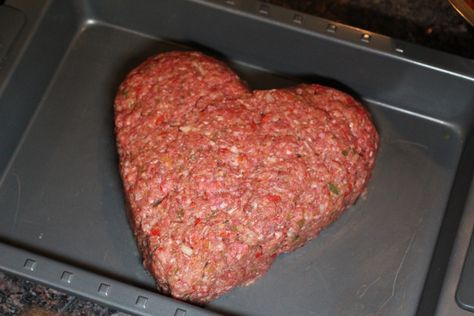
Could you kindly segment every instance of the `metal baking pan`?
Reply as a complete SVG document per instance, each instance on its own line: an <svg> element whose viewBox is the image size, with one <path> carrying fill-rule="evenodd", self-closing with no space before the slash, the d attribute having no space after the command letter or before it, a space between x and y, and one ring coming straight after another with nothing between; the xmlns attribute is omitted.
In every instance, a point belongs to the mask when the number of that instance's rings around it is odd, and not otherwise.
<svg viewBox="0 0 474 316"><path fill-rule="evenodd" d="M448 263L461 217L474 212L474 207L465 208L473 173L474 63L470 60L413 45L351 27L255 1L225 0L140 1L84 0L8 0L1 8L15 21L10 28L0 30L9 40L0 64L0 269L20 275L106 304L137 315L210 315L214 313L233 315L413 315L435 311L440 304L453 315L463 310L456 305L454 292L446 290L446 281L456 285L459 275L452 276ZM126 215L118 170L113 128L113 99L118 85L128 71L150 55L173 49L198 49L227 61L254 89L288 86L302 81L323 83L348 91L361 99L372 113L381 136L381 147L367 195L317 238L295 252L280 256L266 275L253 285L236 289L205 306L193 306L161 295L155 290L153 281L143 268ZM456 242L470 239L465 229ZM456 259L464 260L462 248Z"/></svg>

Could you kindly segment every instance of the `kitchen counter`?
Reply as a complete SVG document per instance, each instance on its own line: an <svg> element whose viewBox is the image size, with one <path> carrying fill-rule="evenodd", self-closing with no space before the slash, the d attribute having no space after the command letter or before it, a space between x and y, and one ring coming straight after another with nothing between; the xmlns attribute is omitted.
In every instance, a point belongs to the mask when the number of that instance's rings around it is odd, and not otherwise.
<svg viewBox="0 0 474 316"><path fill-rule="evenodd" d="M62 315L74 316L85 315L97 315L126 316L127 314L108 309L107 307L49 288L37 283L29 281L19 277L5 274L0 271L0 315L5 316L14 315L35 316L39 315L43 316Z"/></svg>
<svg viewBox="0 0 474 316"><path fill-rule="evenodd" d="M317 1L305 0L268 0L267 2L315 15L406 41L468 58L474 59L474 29L458 15L446 0L425 0L419 1L397 0L321 0ZM0 315L106 315L124 316L128 314L115 311L101 305L57 291L27 280L0 272Z"/></svg>
<svg viewBox="0 0 474 316"><path fill-rule="evenodd" d="M469 58L474 60L474 28L467 23L454 9L447 0L422 0L418 1L402 0L321 0L317 1L305 0L296 1L282 0L269 0L268 2L296 10L315 15L377 33L438 50Z"/></svg>

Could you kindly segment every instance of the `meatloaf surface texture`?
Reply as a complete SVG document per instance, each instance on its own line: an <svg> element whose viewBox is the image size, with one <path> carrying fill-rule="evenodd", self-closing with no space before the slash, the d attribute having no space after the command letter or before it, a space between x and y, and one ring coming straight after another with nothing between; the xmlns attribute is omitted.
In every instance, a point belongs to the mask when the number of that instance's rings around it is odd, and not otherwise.
<svg viewBox="0 0 474 316"><path fill-rule="evenodd" d="M264 274L278 255L301 246L331 223L364 192L373 167L378 145L378 134L366 110L350 96L335 89L313 84L303 84L285 89L250 91L233 71L221 62L197 52L166 52L150 58L131 72L119 87L115 102L115 122L120 168L134 232L146 267L152 274L161 290L177 298L203 304L239 285L248 285Z"/></svg>

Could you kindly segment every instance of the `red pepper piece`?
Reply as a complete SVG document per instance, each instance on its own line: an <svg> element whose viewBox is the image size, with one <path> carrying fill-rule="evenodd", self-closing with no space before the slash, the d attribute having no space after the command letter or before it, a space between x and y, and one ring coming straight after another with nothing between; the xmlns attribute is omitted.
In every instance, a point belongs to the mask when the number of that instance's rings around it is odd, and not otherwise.
<svg viewBox="0 0 474 316"><path fill-rule="evenodd" d="M281 197L279 195L273 194L269 194L265 197L267 197L267 199L271 201L276 203L281 201Z"/></svg>
<svg viewBox="0 0 474 316"><path fill-rule="evenodd" d="M163 123L164 119L164 115L161 115L157 117L155 121L156 126L157 125L161 125L159 124Z"/></svg>
<svg viewBox="0 0 474 316"><path fill-rule="evenodd" d="M250 127L252 131L256 131L257 127L257 125L253 120L250 124Z"/></svg>
<svg viewBox="0 0 474 316"><path fill-rule="evenodd" d="M226 148L219 148L219 153L224 155L230 153L230 150Z"/></svg>
<svg viewBox="0 0 474 316"><path fill-rule="evenodd" d="M154 236L160 236L160 232L161 233L159 228L157 227L153 227L150 232L151 235Z"/></svg>
<svg viewBox="0 0 474 316"><path fill-rule="evenodd" d="M269 114L266 114L262 115L261 119L261 123L266 123L270 121L271 117Z"/></svg>

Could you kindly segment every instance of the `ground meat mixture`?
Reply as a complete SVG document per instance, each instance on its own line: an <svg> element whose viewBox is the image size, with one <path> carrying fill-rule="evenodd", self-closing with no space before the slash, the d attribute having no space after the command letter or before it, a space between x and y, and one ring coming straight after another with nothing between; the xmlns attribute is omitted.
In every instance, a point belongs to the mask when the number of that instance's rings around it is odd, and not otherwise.
<svg viewBox="0 0 474 316"><path fill-rule="evenodd" d="M365 109L349 95L334 89L318 85L300 85L286 89L258 91L250 91L232 70L221 62L197 52L168 52L150 58L131 72L120 86L115 103L115 122L121 173L135 235L147 269L151 272L161 290L179 299L201 303L211 300L237 286L250 284L266 272L277 255L301 246L333 221L364 192L373 167L378 145L378 135Z"/></svg>

